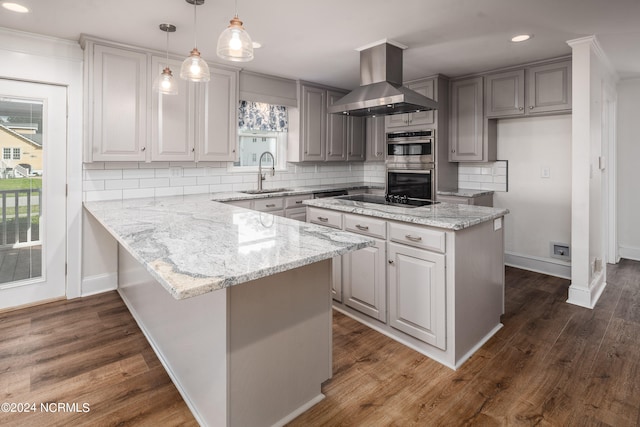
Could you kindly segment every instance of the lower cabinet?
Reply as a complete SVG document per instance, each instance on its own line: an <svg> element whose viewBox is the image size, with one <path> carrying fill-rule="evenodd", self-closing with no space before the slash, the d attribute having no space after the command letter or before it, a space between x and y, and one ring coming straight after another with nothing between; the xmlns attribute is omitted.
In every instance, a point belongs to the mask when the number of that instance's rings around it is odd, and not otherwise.
<svg viewBox="0 0 640 427"><path fill-rule="evenodd" d="M444 350L446 346L445 273L445 255L390 242L388 246L389 272L388 276L389 292L389 325L414 337Z"/></svg>
<svg viewBox="0 0 640 427"><path fill-rule="evenodd" d="M472 197L463 196L441 195L437 195L437 201L446 203L459 204L463 204L481 206L493 207L493 194L484 194L484 195Z"/></svg>
<svg viewBox="0 0 640 427"><path fill-rule="evenodd" d="M342 281L344 285L344 304L352 308L386 323L386 241L379 239L375 239L376 245L347 254L342 256Z"/></svg>
<svg viewBox="0 0 640 427"><path fill-rule="evenodd" d="M302 203L304 200L313 198L313 193L299 195L282 197L277 197L259 198L233 201L225 202L225 203L262 212L267 212L273 215L282 216L300 221L305 223L307 218L306 209Z"/></svg>

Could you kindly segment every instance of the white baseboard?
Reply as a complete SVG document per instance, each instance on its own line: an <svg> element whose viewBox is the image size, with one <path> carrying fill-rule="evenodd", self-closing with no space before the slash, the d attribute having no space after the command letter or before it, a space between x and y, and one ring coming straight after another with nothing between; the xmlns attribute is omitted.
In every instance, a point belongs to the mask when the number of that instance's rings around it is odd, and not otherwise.
<svg viewBox="0 0 640 427"><path fill-rule="evenodd" d="M622 258L633 260L640 261L640 248L620 245L619 248L619 256Z"/></svg>
<svg viewBox="0 0 640 427"><path fill-rule="evenodd" d="M593 279L588 286L579 286L581 285L573 282L569 288L569 290L567 302L576 305L592 309L594 308L598 300L605 288L607 284L605 279L605 275L602 269Z"/></svg>
<svg viewBox="0 0 640 427"><path fill-rule="evenodd" d="M545 274L566 279L571 279L571 263L569 262L549 258L545 258L509 252L505 252L505 265Z"/></svg>
<svg viewBox="0 0 640 427"><path fill-rule="evenodd" d="M81 292L81 296L84 297L110 291L117 289L117 281L118 277L117 273L108 273L85 277L82 279Z"/></svg>

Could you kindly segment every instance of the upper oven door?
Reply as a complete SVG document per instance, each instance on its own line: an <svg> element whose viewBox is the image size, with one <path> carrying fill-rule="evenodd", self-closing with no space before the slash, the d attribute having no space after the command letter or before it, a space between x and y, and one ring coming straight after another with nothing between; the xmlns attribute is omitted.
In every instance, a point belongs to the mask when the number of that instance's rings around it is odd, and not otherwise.
<svg viewBox="0 0 640 427"><path fill-rule="evenodd" d="M401 132L387 133L387 163L389 168L416 169L424 168L421 165L434 162L434 141L433 130L427 130L423 131Z"/></svg>

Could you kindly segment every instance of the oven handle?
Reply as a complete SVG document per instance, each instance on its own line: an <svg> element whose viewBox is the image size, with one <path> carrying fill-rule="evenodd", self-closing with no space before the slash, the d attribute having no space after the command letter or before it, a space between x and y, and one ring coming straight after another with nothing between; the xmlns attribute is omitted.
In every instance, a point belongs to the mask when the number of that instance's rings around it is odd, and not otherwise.
<svg viewBox="0 0 640 427"><path fill-rule="evenodd" d="M434 170L434 169L431 165L430 167L426 167L419 169L387 169L387 173L405 173L426 174L431 174Z"/></svg>

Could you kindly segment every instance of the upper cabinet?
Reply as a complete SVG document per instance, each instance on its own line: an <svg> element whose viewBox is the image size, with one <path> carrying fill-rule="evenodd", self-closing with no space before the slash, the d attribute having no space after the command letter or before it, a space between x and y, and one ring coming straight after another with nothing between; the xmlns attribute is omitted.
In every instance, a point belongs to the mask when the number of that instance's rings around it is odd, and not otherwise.
<svg viewBox="0 0 640 427"><path fill-rule="evenodd" d="M149 84L148 56L142 52L108 46L89 44L85 51L85 73L89 75L85 80L86 89L87 139L91 141L86 153L92 161L144 161L147 157L147 102L150 89Z"/></svg>
<svg viewBox="0 0 640 427"><path fill-rule="evenodd" d="M236 160L238 87L238 70L210 66L211 80L207 83L190 83L177 77L182 61L177 59L167 59L143 50L91 38L83 37L82 43L85 50L86 126L86 142L85 161L232 161ZM151 84L167 64L172 69L179 91L178 95L162 95L152 90Z"/></svg>
<svg viewBox="0 0 640 427"><path fill-rule="evenodd" d="M491 118L497 118L567 112L571 112L571 61L563 61L541 65L533 66L522 69L498 73L490 74L485 77L485 97L486 117Z"/></svg>
<svg viewBox="0 0 640 427"><path fill-rule="evenodd" d="M409 128L413 128L417 127L424 128L434 124L434 111L423 111L419 112L386 116L386 129ZM422 95L437 101L437 97L434 89L436 80L435 78L426 79L417 81L407 84L408 88Z"/></svg>
<svg viewBox="0 0 640 427"><path fill-rule="evenodd" d="M571 79L572 75L571 60L562 62L526 68L528 89L527 92L527 112L530 114L536 114L565 111L570 113L572 101L572 83Z"/></svg>
<svg viewBox="0 0 640 427"><path fill-rule="evenodd" d="M475 77L452 82L450 98L451 105L450 122L449 160L454 162L469 161L477 162L492 161L496 160L496 148L495 121L489 121L484 117L483 77Z"/></svg>
<svg viewBox="0 0 640 427"><path fill-rule="evenodd" d="M360 118L328 113L327 108L347 93L304 82L298 82L298 109L290 109L287 158L289 162L360 161L365 160L365 121Z"/></svg>
<svg viewBox="0 0 640 427"><path fill-rule="evenodd" d="M366 118L366 161L384 161L385 159L386 140L385 127L385 117L370 117Z"/></svg>

